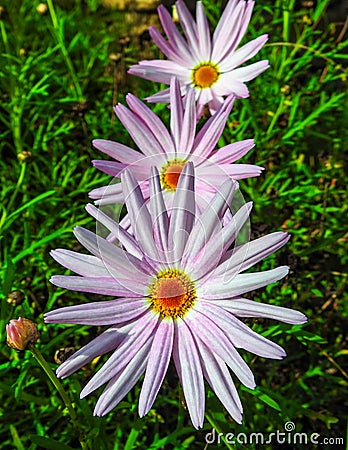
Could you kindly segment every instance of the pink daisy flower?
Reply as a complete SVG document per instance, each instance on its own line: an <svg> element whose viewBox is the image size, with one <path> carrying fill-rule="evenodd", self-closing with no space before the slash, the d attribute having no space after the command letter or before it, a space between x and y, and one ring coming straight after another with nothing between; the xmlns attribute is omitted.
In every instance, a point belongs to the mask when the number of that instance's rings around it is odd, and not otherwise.
<svg viewBox="0 0 348 450"><path fill-rule="evenodd" d="M240 423L242 418L242 406L230 370L246 386L252 389L255 385L253 374L236 349L242 348L262 357L280 359L285 356L284 349L248 328L238 317L266 317L292 324L304 323L306 319L302 313L289 309L252 301L241 297L244 293L278 281L289 272L285 266L262 272L242 273L284 245L290 239L287 233L277 232L237 246L231 251L231 246L249 215L251 204L245 204L224 227L221 220L232 198L235 184L229 180L224 183L203 214L197 214L195 196L193 164L189 163L182 170L174 197L173 209L169 215L164 202L160 176L155 167L152 171L150 209L144 199L140 188L130 171L122 172L122 184L133 234L129 233L93 205L87 205L87 211L119 239L119 247L85 229L78 227L74 231L78 240L93 255L82 254L62 249L53 250L52 256L65 267L74 271L78 276L55 276L50 280L55 285L72 290L111 296L111 300L66 307L46 313L45 322L103 326L111 326L73 355L57 369L58 377L66 377L93 360L97 356L112 352L110 357L82 390L81 398L107 383L97 402L94 413L100 417L112 410L144 374L139 401L139 416L144 416L152 407L172 358L181 383L192 423L197 429L203 425L205 405L204 378L233 418Z"/></svg>
<svg viewBox="0 0 348 450"><path fill-rule="evenodd" d="M197 126L194 93L190 88L185 104L180 94L179 84L176 79L172 77L170 92L171 99L170 103L171 109L170 132L156 114L132 94L127 94L128 109L120 103L115 108L116 114L133 139L140 151L138 152L120 143L107 140L98 139L93 141L94 146L117 161L96 160L92 162L96 168L114 177L118 178L125 169L130 168L139 183L145 198L149 198L149 178L151 167L156 167L160 173L161 185L164 191L165 201L168 206L172 203L179 176L183 168L190 161L194 162L197 185L197 193L199 191L198 208L205 208L207 203L225 180L230 179L236 180L259 175L264 168L248 164L234 164L237 160L246 154L254 145L253 139L249 139L227 145L218 149L214 149L223 131L234 101L234 97L230 96L214 116L209 119L196 135ZM98 205L120 203L124 202L122 183L117 183L91 191L89 195Z"/></svg>
<svg viewBox="0 0 348 450"><path fill-rule="evenodd" d="M196 12L196 22L182 0L177 0L176 7L181 27L184 33L184 38L173 22L169 13L163 5L159 6L158 11L163 29L169 40L164 39L158 30L152 26L149 30L151 37L168 60L156 60L142 61L130 67L129 73L147 79L162 83L169 84L172 76L176 76L180 83L182 95L186 95L189 87L194 88L199 114L206 103L209 107L213 115L223 102L224 96L232 94L238 97L248 97L249 93L245 82L252 80L269 67L268 60L263 60L247 66L239 67L255 55L262 47L268 39L268 35L263 35L251 41L238 49L237 48L245 33L253 10L254 1L234 0L229 1L211 38L207 18L202 3L197 1ZM146 99L151 102L169 102L169 90L166 89Z"/></svg>

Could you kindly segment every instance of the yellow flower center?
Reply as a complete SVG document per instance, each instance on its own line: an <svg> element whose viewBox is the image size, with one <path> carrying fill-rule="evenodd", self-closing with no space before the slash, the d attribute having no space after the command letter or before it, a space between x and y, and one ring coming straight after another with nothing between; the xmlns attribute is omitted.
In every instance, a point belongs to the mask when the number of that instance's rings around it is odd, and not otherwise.
<svg viewBox="0 0 348 450"><path fill-rule="evenodd" d="M218 67L214 64L210 62L202 63L197 66L193 69L192 75L192 79L194 86L202 89L210 87L218 80L219 74Z"/></svg>
<svg viewBox="0 0 348 450"><path fill-rule="evenodd" d="M172 318L183 317L192 307L196 299L196 293L194 284L190 279L183 271L176 269L167 269L158 273L154 281L150 287L150 295L149 295L151 307L152 309L164 318Z"/></svg>
<svg viewBox="0 0 348 450"><path fill-rule="evenodd" d="M176 158L167 162L162 168L160 176L162 188L172 192L176 190L179 178L183 168L186 164L186 161Z"/></svg>

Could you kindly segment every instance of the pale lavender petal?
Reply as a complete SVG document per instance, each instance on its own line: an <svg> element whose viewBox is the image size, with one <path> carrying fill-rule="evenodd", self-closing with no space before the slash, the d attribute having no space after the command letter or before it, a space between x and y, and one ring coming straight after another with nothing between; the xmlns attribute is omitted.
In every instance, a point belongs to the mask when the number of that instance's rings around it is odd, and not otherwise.
<svg viewBox="0 0 348 450"><path fill-rule="evenodd" d="M95 407L94 415L99 416L103 416L113 409L133 387L143 373L145 369L148 357L148 353L151 342L151 338L133 357L126 367L118 371L116 375L114 375L100 396Z"/></svg>
<svg viewBox="0 0 348 450"><path fill-rule="evenodd" d="M273 305L265 304L242 298L235 298L230 300L219 300L216 304L237 316L242 317L259 317L272 319L291 324L304 324L307 320L306 316L300 312L291 309Z"/></svg>
<svg viewBox="0 0 348 450"><path fill-rule="evenodd" d="M158 8L158 12L161 23L164 30L173 48L177 49L181 55L188 63L192 61L192 54L191 50L173 22L170 14L166 8L162 4Z"/></svg>
<svg viewBox="0 0 348 450"><path fill-rule="evenodd" d="M136 114L141 118L142 118L146 125L151 131L160 144L162 149L165 153L175 153L175 148L172 139L167 129L163 123L155 113L150 110L147 106L136 97L129 93L126 97L127 102L132 111Z"/></svg>
<svg viewBox="0 0 348 450"><path fill-rule="evenodd" d="M174 76L179 79L181 83L191 83L191 70L188 69L172 61L162 60L151 60L149 61L140 61L139 64L132 66L129 71L130 74L139 76L146 79L170 85L170 79Z"/></svg>
<svg viewBox="0 0 348 450"><path fill-rule="evenodd" d="M249 42L228 56L219 64L219 68L223 73L228 72L247 61L251 58L256 55L266 42L268 40L268 36L269 35L265 34Z"/></svg>
<svg viewBox="0 0 348 450"><path fill-rule="evenodd" d="M246 155L250 149L251 149L255 146L253 138L241 141L230 144L218 149L209 156L210 161L215 164L230 164L236 161Z"/></svg>
<svg viewBox="0 0 348 450"><path fill-rule="evenodd" d="M233 275L244 271L248 269L271 254L275 252L287 243L290 238L289 233L280 232L276 232L259 238L237 247L232 252L231 257L227 260L214 272L214 276L224 275L226 279L230 279Z"/></svg>
<svg viewBox="0 0 348 450"><path fill-rule="evenodd" d="M231 30L231 17L235 10L239 0L229 0L225 8L215 29L213 36L213 43L214 51L217 41L219 44L219 39L223 44L218 46L223 48L226 44L222 38ZM217 58L215 54L214 60Z"/></svg>
<svg viewBox="0 0 348 450"><path fill-rule="evenodd" d="M92 141L94 147L116 160L126 164L133 164L142 159L143 159L143 155L129 147L114 141L100 139L96 139Z"/></svg>
<svg viewBox="0 0 348 450"><path fill-rule="evenodd" d="M204 383L200 358L198 352L195 341L190 330L182 320L178 319L175 323L175 333L173 349L173 357L176 368L183 390L186 402L193 425L197 429L202 427L204 419L205 397Z"/></svg>
<svg viewBox="0 0 348 450"><path fill-rule="evenodd" d="M219 79L214 86L214 91L216 95L221 96L225 96L230 94L234 94L236 96L240 98L245 98L249 96L249 91L246 85L242 82L234 78L234 73L233 71L227 72L220 75Z"/></svg>
<svg viewBox="0 0 348 450"><path fill-rule="evenodd" d="M175 145L176 150L179 149L181 134L183 123L184 108L181 96L180 88L178 80L172 76L170 84L170 103L171 109L170 124L171 132Z"/></svg>
<svg viewBox="0 0 348 450"><path fill-rule="evenodd" d="M137 240L145 255L154 261L158 261L158 254L156 246L153 240L152 220L146 204L142 195L141 190L133 176L131 171L127 171L122 174L121 180L124 187L125 196L125 200L133 232Z"/></svg>
<svg viewBox="0 0 348 450"><path fill-rule="evenodd" d="M243 409L240 401L239 396L229 371L223 360L213 353L209 351L209 347L202 344L199 348L201 356L202 365L204 376L211 387L231 416L237 423L242 423L242 415Z"/></svg>
<svg viewBox="0 0 348 450"><path fill-rule="evenodd" d="M208 103L209 110L211 115L213 116L219 109L223 104L224 102L224 97L219 95L215 92L214 86L211 87L211 91L213 96L212 100Z"/></svg>
<svg viewBox="0 0 348 450"><path fill-rule="evenodd" d="M169 103L170 101L170 89L168 88L163 90L162 90L151 96L144 98L150 103ZM182 88L181 90L182 94L184 92Z"/></svg>
<svg viewBox="0 0 348 450"><path fill-rule="evenodd" d="M153 27L149 27L148 31L152 39L155 43L158 48L166 55L166 57L170 59L179 65L186 66L190 67L192 63L191 56L187 56L186 54L182 54L178 49L169 42L168 43L160 33L157 28ZM131 66L131 68L135 66ZM128 72L131 73L133 72Z"/></svg>
<svg viewBox="0 0 348 450"><path fill-rule="evenodd" d="M198 167L197 170L197 176L202 180L218 188L223 179L230 178L236 180L254 176L259 176L263 169L262 167L248 164L222 164L216 165L211 163L210 158L205 164Z"/></svg>
<svg viewBox="0 0 348 450"><path fill-rule="evenodd" d="M231 314L219 306L219 302L206 302L202 301L197 305L196 309L206 316L209 317L214 317L214 322L223 330L224 334L228 337L235 347L244 349L261 357L276 359L281 359L286 356L285 351L278 345L251 330L251 329Z"/></svg>
<svg viewBox="0 0 348 450"><path fill-rule="evenodd" d="M140 317L134 324L133 328L118 347L115 351L101 368L91 379L81 392L80 397L84 397L123 371L129 364L139 353L143 348L151 343L153 334L158 322L158 318L150 311L150 312Z"/></svg>
<svg viewBox="0 0 348 450"><path fill-rule="evenodd" d="M121 172L127 167L127 165L122 163L112 161L98 160L92 160L92 163L94 167L103 172L114 177L119 177Z"/></svg>
<svg viewBox="0 0 348 450"><path fill-rule="evenodd" d="M78 275L87 276L93 275L95 277L109 277L110 275L108 271L102 261L98 258L94 256L79 253L64 249L51 250L50 254L58 263L67 268L78 274Z"/></svg>
<svg viewBox="0 0 348 450"><path fill-rule="evenodd" d="M233 74L234 79L239 81L246 82L251 80L255 78L260 74L270 67L268 60L262 60L244 67L233 69L232 75Z"/></svg>
<svg viewBox="0 0 348 450"><path fill-rule="evenodd" d="M229 222L218 232L216 231L211 238L197 255L191 259L187 267L190 272L197 280L205 275L208 277L213 273L214 278L218 269L214 270L218 265L222 256L226 250L232 243L235 239L244 223L248 219L252 204L248 203L238 210L236 214L230 218ZM206 281L200 281L203 283Z"/></svg>
<svg viewBox="0 0 348 450"><path fill-rule="evenodd" d="M217 229L221 227L221 220L227 209L230 205L233 195L235 187L234 183L228 179L220 188L213 197L213 199L196 222L187 241L186 247L182 259L183 266L192 260L194 260L198 254L216 231Z"/></svg>
<svg viewBox="0 0 348 450"><path fill-rule="evenodd" d="M190 49L194 59L193 61L198 63L202 59L202 55L200 53L198 43L199 37L197 33L197 28L192 16L190 12L185 4L182 0L178 0L176 3L176 8L179 18L180 24L182 28L187 39L188 45Z"/></svg>
<svg viewBox="0 0 348 450"><path fill-rule="evenodd" d="M133 326L128 324L123 327L111 327L76 352L60 365L56 371L57 376L61 378L65 378L84 366L97 357L114 350L124 339Z"/></svg>
<svg viewBox="0 0 348 450"><path fill-rule="evenodd" d="M159 155L159 159L160 161L160 156L164 151L160 144L149 129L141 119L135 114L129 110L121 104L115 105L115 111L117 116L129 133L134 141L142 152L147 156Z"/></svg>
<svg viewBox="0 0 348 450"><path fill-rule="evenodd" d="M185 316L184 320L191 332L198 338L200 342L199 346L209 344L209 349L221 358L230 367L241 382L246 386L252 389L255 387L254 377L250 369L243 359L236 350L230 340L225 335L222 329L215 323L214 318L210 318L201 313L195 307L195 310L191 310L189 315Z"/></svg>
<svg viewBox="0 0 348 450"><path fill-rule="evenodd" d="M119 183L115 184L111 184L107 186L99 188L93 190L88 194L90 198L95 199L111 198L113 199L113 203L123 203L124 198L123 196L122 185Z"/></svg>
<svg viewBox="0 0 348 450"><path fill-rule="evenodd" d="M231 278L233 279L227 279L224 275L216 277L212 276L202 285L197 289L197 293L201 298L210 299L215 299L232 298L240 295L246 292L257 289L280 280L288 274L289 268L286 266L281 266L277 268L267 271L243 274L239 274Z"/></svg>
<svg viewBox="0 0 348 450"><path fill-rule="evenodd" d="M184 167L181 172L175 194L173 206L171 212L170 222L168 236L168 245L169 251L173 251L174 263L178 263L181 258L189 235L192 229L195 218L195 202L194 179L194 172L193 165L190 161Z"/></svg>
<svg viewBox="0 0 348 450"><path fill-rule="evenodd" d="M90 204L89 203L86 207L87 212L99 222L105 226L112 234L114 238L118 240L126 250L139 259L143 259L143 254L139 247L137 242L134 237L125 230L116 222L104 213L101 210Z"/></svg>
<svg viewBox="0 0 348 450"><path fill-rule="evenodd" d="M157 168L152 168L150 184L151 182L151 189L150 208L152 211L153 229L153 233L154 237L158 250L162 260L166 260L166 253L168 249L168 241L169 219L168 214L164 200Z"/></svg>
<svg viewBox="0 0 348 450"><path fill-rule="evenodd" d="M203 61L210 61L211 57L211 44L210 31L208 22L207 17L205 13L203 5L201 1L198 1L196 5L196 17L197 29L199 52Z"/></svg>
<svg viewBox="0 0 348 450"><path fill-rule="evenodd" d="M133 281L135 278L137 287L135 292L138 292L141 296L147 287L149 282L148 266L143 262L133 256L122 249L117 247L111 243L89 231L80 227L76 227L74 233L79 242L94 255L99 257L103 261L111 276L123 284L129 289L133 289Z"/></svg>
<svg viewBox="0 0 348 450"><path fill-rule="evenodd" d="M45 323L63 323L70 324L93 325L97 326L122 324L129 321L133 321L149 309L149 305L144 299L124 298L113 300L89 303L60 308L49 312L45 313Z"/></svg>
<svg viewBox="0 0 348 450"><path fill-rule="evenodd" d="M141 290L143 284L138 284L136 279L132 285L136 287L135 291L131 288L127 288L122 282L110 277L105 278L99 277L62 276L56 276L51 277L50 282L56 286L63 288L80 292L86 292L111 296L124 296L139 297L139 295L136 291ZM141 294L144 295L145 291Z"/></svg>
<svg viewBox="0 0 348 450"><path fill-rule="evenodd" d="M139 399L139 416L142 417L151 409L167 371L172 352L174 333L174 325L172 320L168 321L162 320L159 325L154 336L148 358L145 376L142 387Z"/></svg>
<svg viewBox="0 0 348 450"><path fill-rule="evenodd" d="M197 135L194 143L192 153L201 157L207 157L211 153L215 146L222 133L231 110L234 102L235 96L231 96L226 99L224 103L217 113L208 120L204 125Z"/></svg>
<svg viewBox="0 0 348 450"><path fill-rule="evenodd" d="M229 4L227 6L213 36L214 47L213 60L219 62L229 54L233 53L243 37L250 20L254 2L247 1L249 2L240 1L231 8Z"/></svg>
<svg viewBox="0 0 348 450"><path fill-rule="evenodd" d="M178 153L187 154L191 153L192 148L195 136L197 119L196 117L195 94L194 89L189 89L186 97L186 101L185 110L183 118L181 132L179 136L179 144L177 148L178 149Z"/></svg>

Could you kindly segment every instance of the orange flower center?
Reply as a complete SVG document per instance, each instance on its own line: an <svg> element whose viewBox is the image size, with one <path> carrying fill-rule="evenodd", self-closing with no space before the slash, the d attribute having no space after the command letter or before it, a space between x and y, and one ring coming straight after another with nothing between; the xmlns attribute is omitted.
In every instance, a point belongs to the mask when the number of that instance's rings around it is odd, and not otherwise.
<svg viewBox="0 0 348 450"><path fill-rule="evenodd" d="M194 86L202 89L210 87L218 80L219 74L218 67L212 63L208 62L209 63L202 63L197 66L193 69L192 75L192 79Z"/></svg>
<svg viewBox="0 0 348 450"><path fill-rule="evenodd" d="M150 287L150 302L152 309L162 316L164 318L172 318L183 317L193 305L196 299L196 294L194 284L185 273L177 269L167 269L159 273Z"/></svg>
<svg viewBox="0 0 348 450"><path fill-rule="evenodd" d="M186 163L184 160L178 159L176 158L167 162L162 168L160 178L163 189L174 192L176 189L181 172Z"/></svg>

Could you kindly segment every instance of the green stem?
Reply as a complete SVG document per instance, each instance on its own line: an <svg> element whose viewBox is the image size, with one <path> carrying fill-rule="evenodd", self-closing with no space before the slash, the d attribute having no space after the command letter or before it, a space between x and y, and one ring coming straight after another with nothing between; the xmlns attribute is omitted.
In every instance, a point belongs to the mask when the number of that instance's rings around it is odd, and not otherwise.
<svg viewBox="0 0 348 450"><path fill-rule="evenodd" d="M78 419L77 415L68 396L59 380L57 378L47 362L41 353L35 346L31 344L27 347L32 353L35 358L45 372L52 383L57 390L61 397L68 411L74 428L77 433L81 446L82 450L88 450L87 442L86 441L84 435L81 431L79 426Z"/></svg>
<svg viewBox="0 0 348 450"><path fill-rule="evenodd" d="M75 88L75 94L80 102L83 100L83 93L80 84L70 57L67 48L66 48L62 34L59 28L59 24L58 19L56 15L53 3L53 0L47 0L47 3L56 37L63 55L71 77L73 84Z"/></svg>
<svg viewBox="0 0 348 450"><path fill-rule="evenodd" d="M21 169L17 183L13 193L9 202L1 217L0 222L0 230L1 230L5 222L7 216L7 212L10 211L16 198L20 188L23 182L25 177L27 163L23 163L22 165L21 163Z"/></svg>

